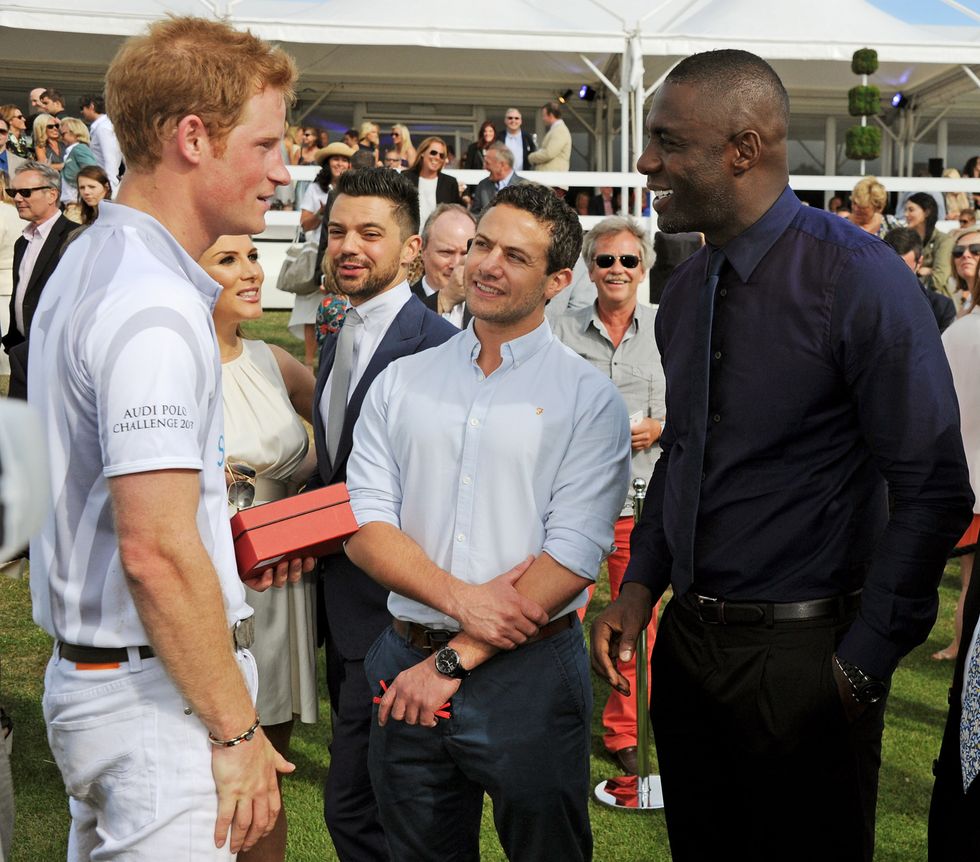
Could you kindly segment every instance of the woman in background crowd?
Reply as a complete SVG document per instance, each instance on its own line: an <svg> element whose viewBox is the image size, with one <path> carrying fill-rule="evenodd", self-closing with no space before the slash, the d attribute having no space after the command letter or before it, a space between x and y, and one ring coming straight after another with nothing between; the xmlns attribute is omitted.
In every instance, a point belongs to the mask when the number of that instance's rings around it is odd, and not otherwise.
<svg viewBox="0 0 980 862"><path fill-rule="evenodd" d="M306 236L307 241L319 241L330 192L340 175L350 168L350 161L353 151L342 143L334 142L326 147L321 154L323 166L314 181L308 185L301 203L300 225ZM290 332L296 337L304 341L304 362L312 372L317 350L316 329L317 311L323 298L318 290L306 295L296 295L288 326Z"/></svg>
<svg viewBox="0 0 980 862"><path fill-rule="evenodd" d="M33 126L33 133L35 160L42 164L46 164L56 170L61 170L64 162L64 147L60 138L60 123L55 117L46 113L40 113L35 118Z"/></svg>
<svg viewBox="0 0 980 862"><path fill-rule="evenodd" d="M971 289L977 274L980 257L980 227L975 226L952 233L954 245L951 250L951 265L954 285L953 289L957 310L962 314L972 309Z"/></svg>
<svg viewBox="0 0 980 862"><path fill-rule="evenodd" d="M461 203L459 184L455 179L442 173L448 156L447 145L441 137L431 136L426 138L420 143L415 160L410 169L402 174L419 189L420 229L424 225L430 213L441 203Z"/></svg>
<svg viewBox="0 0 980 862"><path fill-rule="evenodd" d="M22 111L18 106L12 104L0 105L0 116L7 122L9 130L7 144L7 149L23 159L30 159L34 157L31 145L31 140L27 130L27 122Z"/></svg>
<svg viewBox="0 0 980 862"><path fill-rule="evenodd" d="M14 244L22 234L25 222L21 220L13 201L7 194L8 182L6 173L0 171L0 331L7 334L10 324L9 306L13 288L13 280L12 276ZM9 359L5 350L0 349L0 374L10 375Z"/></svg>
<svg viewBox="0 0 980 862"><path fill-rule="evenodd" d="M972 156L966 163L962 172L962 177L970 179L976 179L980 178L980 156ZM970 193L971 208L975 210L980 209L980 192Z"/></svg>
<svg viewBox="0 0 980 862"><path fill-rule="evenodd" d="M865 231L881 238L885 236L891 228L897 226L897 221L891 217L883 215L888 197L885 187L873 176L869 175L859 180L852 190L849 220Z"/></svg>
<svg viewBox="0 0 980 862"><path fill-rule="evenodd" d="M403 124L397 123L392 126L391 135L394 149L397 149L401 158L401 165L404 169L408 167L414 162L416 155L416 151L413 145L409 129Z"/></svg>
<svg viewBox="0 0 980 862"><path fill-rule="evenodd" d="M61 200L64 205L77 201L76 181L81 168L88 166L97 166L98 162L90 146L89 129L83 121L70 117L64 117L60 122L61 138L65 146L62 174Z"/></svg>
<svg viewBox="0 0 980 862"><path fill-rule="evenodd" d="M929 193L917 192L909 197L905 206L905 218L907 227L915 230L923 240L923 250L922 263L917 274L923 278L929 276L932 290L951 296L955 302L956 298L948 283L951 273L951 268L953 241L952 237L937 229L938 207L935 199Z"/></svg>
<svg viewBox="0 0 980 862"><path fill-rule="evenodd" d="M255 247L249 236L222 236L199 260L201 267L223 287L212 314L222 362L222 394L224 413L225 459L229 469L229 514L240 508L271 502L296 493L316 466L303 419L311 421L314 380L312 374L282 348L241 337L240 324L261 317L261 288L264 276ZM318 710L314 626L314 576L305 574L300 582L262 593L248 590L247 602L255 609L255 639L251 650L257 663L259 684L256 708L262 720L263 730L274 747L287 759L295 715L304 723L316 723ZM246 853L239 853L240 862L285 859L286 817L284 806L273 831Z"/></svg>
<svg viewBox="0 0 980 862"><path fill-rule="evenodd" d="M470 144L465 155L462 167L468 169L483 170L485 155L490 146L496 139L496 131L491 121L486 120L480 126L476 141Z"/></svg>
<svg viewBox="0 0 980 862"><path fill-rule="evenodd" d="M380 155L379 151L380 141L380 128L376 123L369 121L361 122L359 129L358 149L370 152L374 158L375 165L380 166Z"/></svg>
<svg viewBox="0 0 980 862"><path fill-rule="evenodd" d="M976 276L976 261L973 265L975 275L970 284L973 310L958 319L943 333L942 338L959 403L961 432L973 490L977 500L974 506L974 518L956 547L960 552L962 582L954 617L954 636L949 646L931 655L934 660L956 660L962 632L964 603L972 572L980 527L980 389L977 385L977 370L980 366L980 308L977 304L980 281Z"/></svg>
<svg viewBox="0 0 980 862"><path fill-rule="evenodd" d="M961 191L957 192L944 192L944 200L946 211L946 218L949 220L958 220L960 212L964 210L973 208L971 198L964 192ZM958 170L954 168L947 168L942 173L942 177L955 179L960 178L960 174Z"/></svg>
<svg viewBox="0 0 980 862"><path fill-rule="evenodd" d="M95 221L98 217L99 205L103 200L111 200L111 186L107 174L99 165L89 165L79 170L77 178L77 186L80 209L81 224L88 225Z"/></svg>

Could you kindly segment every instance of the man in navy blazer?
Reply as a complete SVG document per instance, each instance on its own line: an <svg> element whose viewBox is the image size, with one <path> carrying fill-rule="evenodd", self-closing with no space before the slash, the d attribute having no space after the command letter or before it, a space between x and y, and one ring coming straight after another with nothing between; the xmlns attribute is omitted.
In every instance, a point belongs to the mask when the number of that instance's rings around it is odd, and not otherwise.
<svg viewBox="0 0 980 862"><path fill-rule="evenodd" d="M70 233L77 225L60 214L60 175L50 167L34 162L24 162L16 171L9 190L20 216L26 223L25 233L14 242L13 271L13 289L10 301L9 329L2 337L3 346L9 354L13 348L27 340L31 323L43 289L59 262L61 251ZM12 367L11 394L26 399L26 379L14 376ZM23 358L22 367L26 368L26 348L22 348Z"/></svg>
<svg viewBox="0 0 980 862"><path fill-rule="evenodd" d="M318 474L311 486L328 485L345 481L353 430L364 398L373 380L393 360L441 344L458 331L449 322L430 311L412 294L406 279L407 268L420 249L418 197L414 186L394 170L375 168L347 172L340 177L326 229L328 236L324 267L352 304L340 333L330 334L322 346L313 413ZM328 686L332 707L333 742L324 795L324 817L341 862L375 862L389 858L367 769L368 739L374 694L364 674L363 660L369 648L390 622L386 591L341 554L322 559L319 618L326 645ZM344 365L350 368L345 407L334 387L346 377ZM330 415L342 409L342 424Z"/></svg>

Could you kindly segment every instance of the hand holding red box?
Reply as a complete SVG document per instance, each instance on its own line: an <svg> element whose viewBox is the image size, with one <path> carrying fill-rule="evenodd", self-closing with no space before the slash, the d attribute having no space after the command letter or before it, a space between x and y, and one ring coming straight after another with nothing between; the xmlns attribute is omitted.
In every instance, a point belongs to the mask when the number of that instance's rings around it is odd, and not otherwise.
<svg viewBox="0 0 980 862"><path fill-rule="evenodd" d="M344 541L356 532L358 527L349 503L349 496L345 485L341 483L240 511L231 518L231 526L240 577L244 580L254 577L260 572L283 561L328 555L341 551Z"/></svg>

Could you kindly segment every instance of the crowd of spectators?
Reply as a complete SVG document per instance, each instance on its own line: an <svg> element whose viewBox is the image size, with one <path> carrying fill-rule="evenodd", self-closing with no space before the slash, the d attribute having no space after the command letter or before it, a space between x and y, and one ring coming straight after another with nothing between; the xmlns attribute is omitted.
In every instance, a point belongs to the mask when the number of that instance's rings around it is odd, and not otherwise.
<svg viewBox="0 0 980 862"><path fill-rule="evenodd" d="M973 307L971 288L977 265L977 256L971 249L980 250L980 233L976 230L977 210L980 205L980 196L959 191L940 194L919 192L890 197L884 185L875 176L866 176L858 181L849 195L843 193L833 194L826 208L868 232L885 240L893 230L902 227L912 229L921 240L921 251L914 269L922 284L932 292L947 296L953 301L958 317L968 313ZM943 178L977 177L980 172L980 157L971 157L961 173L954 168L945 169Z"/></svg>
<svg viewBox="0 0 980 862"><path fill-rule="evenodd" d="M555 278L518 320L539 326L545 303L564 290L566 303L552 317L554 335L570 350L556 349L548 362L564 373L570 351L588 360L600 375L575 372L616 408L620 441L603 431L610 449L617 449L621 483L603 492L616 542L608 562L613 600L618 596L630 557L630 537L634 524L632 494L624 493L626 473L648 479L661 453L659 442L666 427L666 381L654 332L656 312L637 299L654 263L654 251L641 225L620 215L620 192L610 187L545 190L531 183L533 171L568 172L572 145L560 103L548 102L540 108L547 131L539 145L516 108L506 109L502 126L486 119L458 162L446 139L434 134L414 144L410 127L396 122L386 134L378 123L365 121L333 142L328 131L313 125L287 127L282 146L284 163L320 167L315 179L285 186L277 205L299 211L300 232L319 245L325 292L296 297L288 329L304 341L306 369L282 351L241 339L240 323L261 316L262 267L248 234L220 236L197 260L223 290L212 312L226 390L245 394L224 399L231 487L252 484L254 503L291 495L316 470L325 484L341 480L338 467L351 452L354 418L334 430L330 411L354 409L328 370L314 387L318 323L331 335L337 352L345 314L350 315L347 338L375 338L379 308L346 265L345 243L360 242L361 211L417 193L419 220L409 219L419 245L412 261L388 249L387 302L398 303L385 325L415 296L442 320L425 318L442 341L477 318L491 321L492 299L474 312L464 300L464 270L491 253L487 239L478 237L478 220L497 207L489 220L503 236L521 237L523 212L546 214L532 237L550 255L558 241L540 225L547 223L572 234ZM101 96L83 96L76 117L66 115L64 98L54 88L32 90L30 117L15 105L0 106L0 316L13 394L24 394L30 320L63 248L82 227L97 222L102 201L112 201L125 167ZM869 175L829 207L861 229L883 239L917 276L942 332L976 307L980 242L975 213L980 197L965 192L908 194L891 207L885 186ZM248 597L258 611L259 704L271 743L285 757L293 719L316 720L316 678L313 616L317 601L312 578L293 582L285 596ZM606 748L627 772L636 772L636 703L614 689L603 715ZM265 397L269 380L294 440L257 475L242 455L252 443L266 453L284 438L253 406ZM273 699L261 680L289 676L290 648L304 665ZM479 183L467 186L444 171L454 167L488 173ZM285 853L285 819L279 837L257 847L271 859ZM388 822L413 832L390 797L382 800ZM288 603L301 611L301 625L284 616L274 625L272 607ZM584 239L571 211L604 219ZM544 376L520 384L539 386L542 403L560 400ZM584 614L587 599L577 591L557 606ZM587 288L585 303L567 304L577 273ZM933 658L955 658L961 634L962 598L955 641ZM99 231L128 208L107 203ZM400 209L384 204L383 214L397 229ZM315 426L316 450L311 448L300 417ZM962 176L980 175L979 156L966 164ZM632 681L636 660L633 656L618 669ZM973 560L968 550L964 565L964 597ZM287 662L271 673L262 662L275 657ZM275 627L278 647L274 650L261 640ZM246 736L211 742L230 747L253 738ZM657 635L657 609L650 620L650 650ZM580 624L563 612L561 630ZM363 664L337 652L329 661ZM322 323L325 308L334 310L331 327ZM704 238L696 237L685 254L698 250ZM333 841L342 844L327 810ZM960 545L973 549L976 531ZM545 625L542 638L561 631ZM340 697L330 696L340 719ZM365 572L373 560L362 550ZM363 258L382 252L358 250ZM961 227L943 230L954 219Z"/></svg>

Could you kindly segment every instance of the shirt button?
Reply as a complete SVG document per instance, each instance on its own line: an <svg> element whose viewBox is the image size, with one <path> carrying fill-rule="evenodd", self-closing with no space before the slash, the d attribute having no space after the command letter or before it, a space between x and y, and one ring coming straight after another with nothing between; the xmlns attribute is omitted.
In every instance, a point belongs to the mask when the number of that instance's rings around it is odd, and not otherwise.
<svg viewBox="0 0 980 862"><path fill-rule="evenodd" d="M465 485L470 485L471 483L471 477L469 476L464 476L461 482Z"/></svg>
<svg viewBox="0 0 980 862"><path fill-rule="evenodd" d="M706 474L707 473L703 472L701 474L701 480L702 482L706 480Z"/></svg>
<svg viewBox="0 0 980 862"><path fill-rule="evenodd" d="M462 542L465 540L465 536L463 533L459 533L456 537L456 541L458 542Z"/></svg>
<svg viewBox="0 0 980 862"><path fill-rule="evenodd" d="M719 360L723 357L721 351L716 351L713 355L715 360Z"/></svg>
<svg viewBox="0 0 980 862"><path fill-rule="evenodd" d="M714 414L712 418L713 422L717 423L721 421L721 417L720 414Z"/></svg>
<svg viewBox="0 0 980 862"><path fill-rule="evenodd" d="M727 296L727 289L722 287L719 291L720 296L723 297Z"/></svg>
<svg viewBox="0 0 980 862"><path fill-rule="evenodd" d="M470 423L471 426L475 427L479 425L479 420L475 418L471 418Z"/></svg>

